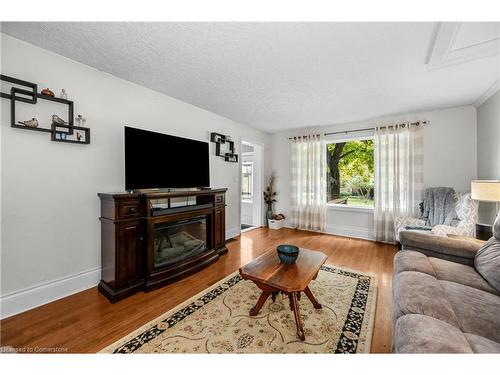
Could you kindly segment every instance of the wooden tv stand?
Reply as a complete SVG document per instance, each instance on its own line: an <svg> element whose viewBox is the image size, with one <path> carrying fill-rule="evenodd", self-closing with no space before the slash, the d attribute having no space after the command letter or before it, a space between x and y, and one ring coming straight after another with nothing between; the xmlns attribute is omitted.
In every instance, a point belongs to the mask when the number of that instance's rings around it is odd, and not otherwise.
<svg viewBox="0 0 500 375"><path fill-rule="evenodd" d="M227 253L225 242L225 198L226 188L216 189L184 190L146 190L138 192L97 193L101 200L101 280L97 289L108 298L112 303L140 291L148 291L162 286L187 276L214 262L223 254ZM200 253L160 267L155 261L155 245L155 232L160 227L197 220L203 220L203 233L207 243Z"/></svg>

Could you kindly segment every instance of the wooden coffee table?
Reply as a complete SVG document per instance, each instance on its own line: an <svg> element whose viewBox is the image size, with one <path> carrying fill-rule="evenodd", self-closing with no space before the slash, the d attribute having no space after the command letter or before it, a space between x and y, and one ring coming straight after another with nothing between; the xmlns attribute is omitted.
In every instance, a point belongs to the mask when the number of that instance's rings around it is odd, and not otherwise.
<svg viewBox="0 0 500 375"><path fill-rule="evenodd" d="M290 308L294 313L298 336L301 340L305 340L298 301L300 301L301 292L304 292L316 309L322 309L321 304L316 300L308 286L311 281L315 279L321 267L327 259L326 255L319 251L300 249L299 255L295 263L291 265L282 264L279 259L276 250L271 250L265 253L244 266L240 268L239 272L242 278L253 281L262 291L262 292L256 304L250 311L250 316L254 316L258 314L268 297L271 296L274 302L280 292L288 296L290 303Z"/></svg>

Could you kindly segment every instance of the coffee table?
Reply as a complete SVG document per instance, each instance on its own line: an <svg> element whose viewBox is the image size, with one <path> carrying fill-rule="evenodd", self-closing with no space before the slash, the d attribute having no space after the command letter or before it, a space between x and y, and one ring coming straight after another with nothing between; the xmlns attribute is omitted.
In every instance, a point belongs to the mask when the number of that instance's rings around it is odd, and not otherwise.
<svg viewBox="0 0 500 375"><path fill-rule="evenodd" d="M250 311L250 316L257 315L270 295L274 302L277 296L280 292L288 296L290 304L290 308L294 313L298 336L301 340L305 340L305 335L303 330L300 311L298 302L303 291L316 309L322 309L321 305L316 299L309 288L309 283L316 278L321 267L327 259L326 255L319 251L300 249L298 257L295 263L291 265L287 265L280 262L276 250L270 250L239 269L240 276L244 279L253 281L262 291L262 292L256 304Z"/></svg>

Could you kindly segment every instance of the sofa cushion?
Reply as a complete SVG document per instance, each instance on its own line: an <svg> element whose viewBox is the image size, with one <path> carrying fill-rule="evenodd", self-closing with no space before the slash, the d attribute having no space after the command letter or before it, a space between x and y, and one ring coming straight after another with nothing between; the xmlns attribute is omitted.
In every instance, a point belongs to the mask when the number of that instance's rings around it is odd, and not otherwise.
<svg viewBox="0 0 500 375"><path fill-rule="evenodd" d="M426 315L441 320L457 327L459 327L457 319L451 305L448 301L439 281L434 277L423 273L411 271L406 271L398 274L393 277L393 319L397 319L403 315L412 314L417 314Z"/></svg>
<svg viewBox="0 0 500 375"><path fill-rule="evenodd" d="M405 271L415 271L425 273L432 276L436 277L433 267L429 260L427 256L420 252L409 250L403 250L398 252L395 256L394 261L394 274L398 274Z"/></svg>
<svg viewBox="0 0 500 375"><path fill-rule="evenodd" d="M500 297L496 295L464 285L459 284L447 281L439 281L446 297L454 312L454 315L458 322L458 326L462 332L481 336L500 343Z"/></svg>
<svg viewBox="0 0 500 375"><path fill-rule="evenodd" d="M492 237L480 248L476 254L474 261L474 265L477 271L500 293L500 240L495 237Z"/></svg>
<svg viewBox="0 0 500 375"><path fill-rule="evenodd" d="M401 317L396 321L394 335L393 348L396 353L471 353L473 352L469 343L462 332L457 328L440 320L427 316L415 314L409 314Z"/></svg>
<svg viewBox="0 0 500 375"><path fill-rule="evenodd" d="M451 262L437 258L429 257L428 260L432 266L438 280L445 280L465 285L491 293L498 294L498 292L476 271L473 267L457 263Z"/></svg>
<svg viewBox="0 0 500 375"><path fill-rule="evenodd" d="M466 333L465 336L470 345L473 352L478 353L500 353L500 344L484 337Z"/></svg>

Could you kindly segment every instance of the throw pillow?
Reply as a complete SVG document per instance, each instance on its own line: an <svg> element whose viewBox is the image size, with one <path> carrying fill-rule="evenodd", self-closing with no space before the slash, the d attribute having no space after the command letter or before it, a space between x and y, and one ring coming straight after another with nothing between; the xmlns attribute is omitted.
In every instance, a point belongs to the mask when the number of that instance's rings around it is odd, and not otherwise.
<svg viewBox="0 0 500 375"><path fill-rule="evenodd" d="M498 212L496 218L496 219L493 225L493 229L492 227L494 237L495 237L500 240L500 212Z"/></svg>
<svg viewBox="0 0 500 375"><path fill-rule="evenodd" d="M500 292L500 239L496 237L491 237L477 252L475 256L474 265L476 269L496 290ZM499 221L497 218L496 224Z"/></svg>

